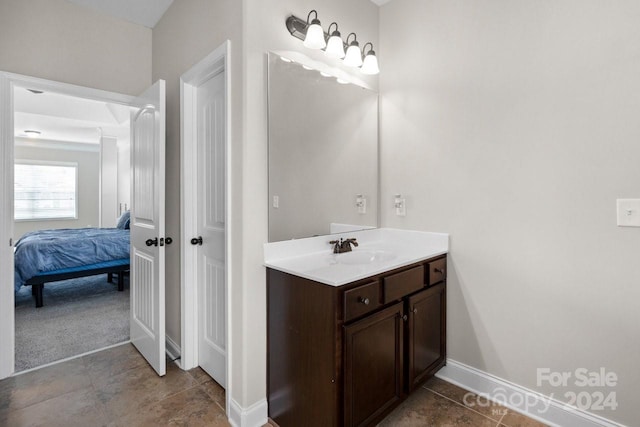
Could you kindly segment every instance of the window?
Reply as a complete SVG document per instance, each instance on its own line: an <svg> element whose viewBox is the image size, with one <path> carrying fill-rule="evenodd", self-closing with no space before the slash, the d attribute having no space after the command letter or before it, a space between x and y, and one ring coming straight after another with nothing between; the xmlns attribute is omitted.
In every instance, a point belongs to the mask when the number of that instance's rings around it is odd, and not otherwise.
<svg viewBox="0 0 640 427"><path fill-rule="evenodd" d="M77 219L77 163L42 162L30 161L16 161L15 165L14 188L14 217L16 221L25 220Z"/></svg>

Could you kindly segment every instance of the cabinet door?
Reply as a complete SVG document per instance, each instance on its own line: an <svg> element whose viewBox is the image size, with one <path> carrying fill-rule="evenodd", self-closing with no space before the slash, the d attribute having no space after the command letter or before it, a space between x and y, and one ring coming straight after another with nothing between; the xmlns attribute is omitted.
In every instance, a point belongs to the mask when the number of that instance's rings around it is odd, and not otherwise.
<svg viewBox="0 0 640 427"><path fill-rule="evenodd" d="M350 325L344 327L345 345L345 364L344 415L346 427L365 426L370 424L401 400L403 385L403 343L404 315L402 303L398 303Z"/></svg>
<svg viewBox="0 0 640 427"><path fill-rule="evenodd" d="M446 355L446 288L444 283L428 289L409 297L407 309L409 319L407 326L407 344L408 360L406 385L409 392L413 391L428 377L437 371L444 363Z"/></svg>

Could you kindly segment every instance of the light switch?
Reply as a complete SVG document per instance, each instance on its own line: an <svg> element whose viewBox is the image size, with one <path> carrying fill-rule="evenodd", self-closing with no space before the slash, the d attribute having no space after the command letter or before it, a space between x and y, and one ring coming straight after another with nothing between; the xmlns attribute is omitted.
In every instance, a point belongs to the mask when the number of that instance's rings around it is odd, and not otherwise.
<svg viewBox="0 0 640 427"><path fill-rule="evenodd" d="M617 199L617 225L625 227L640 227L640 199Z"/></svg>
<svg viewBox="0 0 640 427"><path fill-rule="evenodd" d="M275 195L273 197L273 208L279 208L279 196Z"/></svg>

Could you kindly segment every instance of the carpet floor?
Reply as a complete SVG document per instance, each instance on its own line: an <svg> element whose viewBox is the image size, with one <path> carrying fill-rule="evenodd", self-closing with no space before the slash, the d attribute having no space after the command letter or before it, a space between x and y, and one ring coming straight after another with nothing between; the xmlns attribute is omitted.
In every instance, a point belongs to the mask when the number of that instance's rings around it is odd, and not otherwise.
<svg viewBox="0 0 640 427"><path fill-rule="evenodd" d="M44 307L35 308L35 301L31 294L31 286L24 286L15 296L15 371L18 372L129 340L129 279L125 278L125 292L117 292L117 278L114 276L114 283L107 283L107 274L44 284Z"/></svg>

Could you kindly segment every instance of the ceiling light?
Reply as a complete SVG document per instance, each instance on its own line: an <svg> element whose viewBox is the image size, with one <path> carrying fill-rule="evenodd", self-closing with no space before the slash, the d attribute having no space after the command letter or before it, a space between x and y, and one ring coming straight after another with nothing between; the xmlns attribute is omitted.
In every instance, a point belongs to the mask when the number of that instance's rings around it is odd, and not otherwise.
<svg viewBox="0 0 640 427"><path fill-rule="evenodd" d="M349 84L349 81L345 80L341 78L336 78L336 81L340 84Z"/></svg>
<svg viewBox="0 0 640 427"><path fill-rule="evenodd" d="M285 62L288 63L294 62L292 60L283 56L280 56L280 59Z"/></svg>
<svg viewBox="0 0 640 427"><path fill-rule="evenodd" d="M36 130L25 130L24 133L30 138L38 138L41 134L41 132Z"/></svg>
<svg viewBox="0 0 640 427"><path fill-rule="evenodd" d="M33 89L31 89L27 88L28 91L34 94L41 94L44 92L39 90Z"/></svg>
<svg viewBox="0 0 640 427"><path fill-rule="evenodd" d="M336 22L333 22L329 27L328 31L330 35L327 44L325 52L327 56L335 58L341 59L345 57L345 53L343 40L341 38L341 34L338 30L338 26ZM335 24L335 30L331 33L331 27Z"/></svg>
<svg viewBox="0 0 640 427"><path fill-rule="evenodd" d="M379 74L380 70L379 69L377 58L373 50L373 46L371 42L365 44L363 50L364 56L364 60L361 69L361 73L368 75L374 75ZM367 45L372 45L368 52L366 49Z"/></svg>
<svg viewBox="0 0 640 427"><path fill-rule="evenodd" d="M346 55L344 59L344 65L351 67L358 67L362 66L362 55L360 50L358 41L355 39L357 38L356 34L352 32L348 35L347 39L347 43L349 46L346 52ZM352 35L354 36L353 41L349 44L349 39Z"/></svg>
<svg viewBox="0 0 640 427"><path fill-rule="evenodd" d="M308 26L307 29L306 36L303 43L305 47L313 49L322 49L326 47L326 43L323 29L322 29L320 21L317 18L317 11L313 10L308 13L307 22ZM312 14L315 14L315 17L310 23L309 20Z"/></svg>

